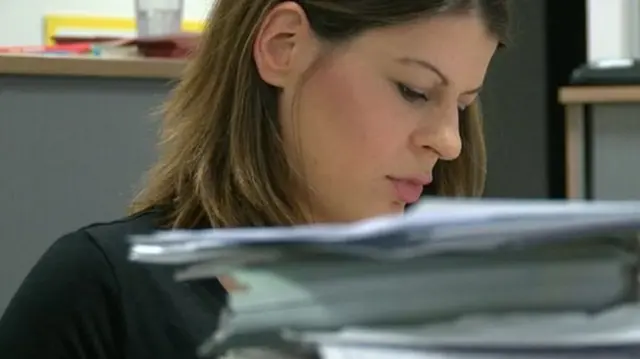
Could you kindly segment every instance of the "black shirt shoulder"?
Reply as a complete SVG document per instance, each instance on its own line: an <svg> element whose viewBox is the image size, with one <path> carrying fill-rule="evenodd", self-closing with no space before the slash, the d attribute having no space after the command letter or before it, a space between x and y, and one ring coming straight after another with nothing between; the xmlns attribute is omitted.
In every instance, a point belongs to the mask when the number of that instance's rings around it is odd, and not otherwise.
<svg viewBox="0 0 640 359"><path fill-rule="evenodd" d="M226 292L215 279L181 284L173 280L174 267L129 262L129 235L149 233L157 230L158 211L150 211L116 221L90 225L60 238L44 254L28 275L7 308L0 322L0 355L3 359L47 357L53 359L125 359L129 358L144 359L188 359L195 358L196 346L215 330L220 310L226 303Z"/></svg>

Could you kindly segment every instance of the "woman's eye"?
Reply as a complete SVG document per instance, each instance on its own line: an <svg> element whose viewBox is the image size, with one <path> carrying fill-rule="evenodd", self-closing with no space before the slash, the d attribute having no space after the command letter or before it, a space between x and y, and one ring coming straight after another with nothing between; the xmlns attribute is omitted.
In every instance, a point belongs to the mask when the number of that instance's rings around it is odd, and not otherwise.
<svg viewBox="0 0 640 359"><path fill-rule="evenodd" d="M411 103L419 101L428 101L428 99L425 94L416 91L401 83L397 83L397 86L398 90L403 98Z"/></svg>

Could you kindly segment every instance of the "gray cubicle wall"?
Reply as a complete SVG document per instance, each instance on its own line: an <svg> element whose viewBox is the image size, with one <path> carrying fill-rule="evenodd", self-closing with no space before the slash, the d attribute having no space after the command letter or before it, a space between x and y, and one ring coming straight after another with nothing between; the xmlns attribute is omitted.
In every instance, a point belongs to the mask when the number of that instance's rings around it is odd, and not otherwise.
<svg viewBox="0 0 640 359"><path fill-rule="evenodd" d="M591 106L590 154L586 156L588 157L591 176L591 194L594 199L609 200L640 200L640 104L599 104Z"/></svg>
<svg viewBox="0 0 640 359"><path fill-rule="evenodd" d="M540 0L518 0L513 2L512 41L508 48L499 52L492 63L482 95L488 158L488 166L486 195L490 197L533 198L544 198L549 196L549 175L547 165L547 66L546 57L547 47L546 34L548 30L546 7L545 2Z"/></svg>
<svg viewBox="0 0 640 359"><path fill-rule="evenodd" d="M150 116L166 95L169 87L166 80L150 80L8 76L0 76L0 315L29 269L48 246L59 236L80 226L123 216L127 205L144 171L154 160L155 140L158 126Z"/></svg>

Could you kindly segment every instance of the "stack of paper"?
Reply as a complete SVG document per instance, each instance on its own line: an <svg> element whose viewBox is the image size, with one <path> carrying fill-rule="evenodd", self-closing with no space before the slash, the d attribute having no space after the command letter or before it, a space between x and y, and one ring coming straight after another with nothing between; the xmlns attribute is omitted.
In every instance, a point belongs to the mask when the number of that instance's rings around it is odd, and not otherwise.
<svg viewBox="0 0 640 359"><path fill-rule="evenodd" d="M327 333L306 333L297 335L296 341L319 344L326 356L333 358L449 358L636 358L640 353L640 334L639 327L640 307L632 303L605 310L595 315L575 312L519 315L477 315L439 324L382 330L360 329L348 329Z"/></svg>
<svg viewBox="0 0 640 359"><path fill-rule="evenodd" d="M607 353L623 344L609 339L622 325L599 313L610 313L620 306L635 302L638 296L637 274L638 264L636 231L640 228L640 203L535 201L531 202L510 201L428 200L414 207L404 216L379 218L346 225L323 225L275 228L248 228L161 232L133 238L131 258L136 261L177 265L177 280L219 277L230 291L230 305L227 317L210 341L201 347L202 354L218 354L234 348L271 347L283 349L311 345L330 358L363 358L386 353L394 358L498 358L509 357L564 358L585 357L585 345L609 345ZM596 335L583 331L591 325L571 323L571 318L584 317L589 312L601 324ZM623 324L640 333L640 316ZM577 340L581 335L592 341Z"/></svg>

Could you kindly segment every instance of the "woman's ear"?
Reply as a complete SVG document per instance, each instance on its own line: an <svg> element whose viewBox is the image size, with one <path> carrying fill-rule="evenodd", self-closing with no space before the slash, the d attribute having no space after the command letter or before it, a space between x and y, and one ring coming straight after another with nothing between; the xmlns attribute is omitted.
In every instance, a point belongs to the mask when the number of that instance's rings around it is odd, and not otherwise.
<svg viewBox="0 0 640 359"><path fill-rule="evenodd" d="M309 47L313 39L305 12L297 3L289 1L277 5L267 14L258 31L253 47L253 54L257 69L262 79L267 83L273 86L282 88L303 70L305 60L308 56Z"/></svg>

